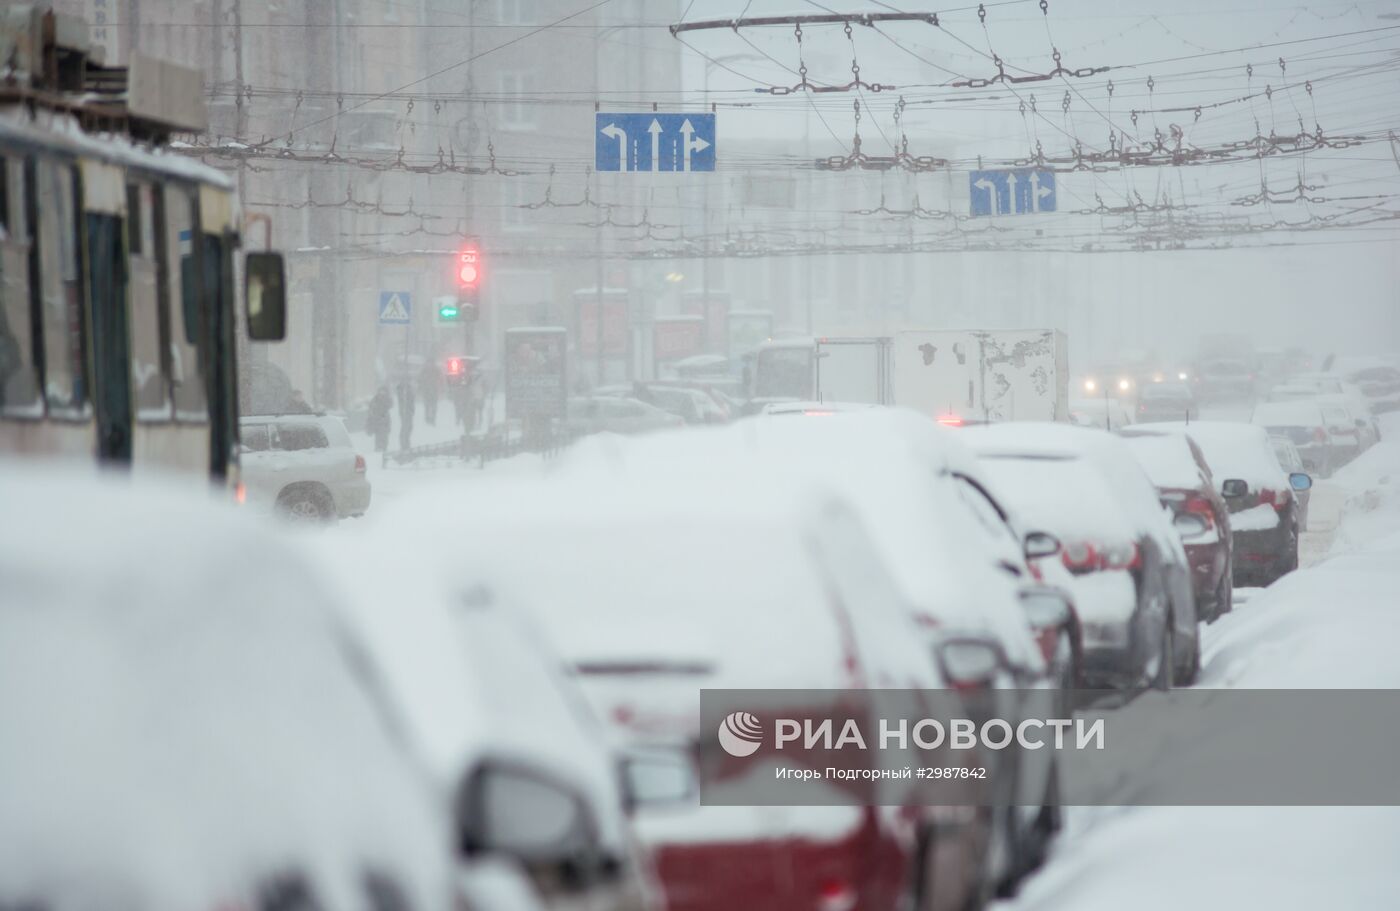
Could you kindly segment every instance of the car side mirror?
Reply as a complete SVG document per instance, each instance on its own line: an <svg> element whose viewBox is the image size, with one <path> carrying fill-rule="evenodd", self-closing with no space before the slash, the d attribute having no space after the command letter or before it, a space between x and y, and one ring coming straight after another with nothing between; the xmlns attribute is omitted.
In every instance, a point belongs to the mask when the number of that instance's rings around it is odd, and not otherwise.
<svg viewBox="0 0 1400 911"><path fill-rule="evenodd" d="M971 637L948 638L937 646L937 658L944 677L948 682L958 687L987 687L995 681L1002 664L1002 656L999 648L987 640Z"/></svg>
<svg viewBox="0 0 1400 911"><path fill-rule="evenodd" d="M1305 473L1299 472L1289 474L1290 485L1293 490L1301 492L1309 490L1313 484L1311 476Z"/></svg>
<svg viewBox="0 0 1400 911"><path fill-rule="evenodd" d="M1047 587L1034 587L1021 590L1019 597L1028 622L1032 628L1039 630L1059 628L1069 621L1071 616L1071 609L1067 598L1055 589Z"/></svg>
<svg viewBox="0 0 1400 911"><path fill-rule="evenodd" d="M688 758L680 751L664 750L631 751L620 759L620 768L624 805L629 813L643 807L674 806L691 802L698 793L696 773Z"/></svg>
<svg viewBox="0 0 1400 911"><path fill-rule="evenodd" d="M502 854L526 863L569 863L586 854L591 841L588 814L581 797L562 783L526 768L486 761L471 773L461 787L456 808L459 848L463 856Z"/></svg>
<svg viewBox="0 0 1400 911"><path fill-rule="evenodd" d="M245 260L245 308L249 338L255 341L281 341L286 337L285 271L282 254L267 252L249 252Z"/></svg>
<svg viewBox="0 0 1400 911"><path fill-rule="evenodd" d="M1247 482L1239 479L1226 479L1221 484L1221 493L1223 497L1230 498L1238 497L1246 495L1249 490Z"/></svg>
<svg viewBox="0 0 1400 911"><path fill-rule="evenodd" d="M1023 551L1025 558L1029 560L1053 556L1061 551L1061 541L1052 534L1041 531L1033 531L1026 534L1023 543Z"/></svg>

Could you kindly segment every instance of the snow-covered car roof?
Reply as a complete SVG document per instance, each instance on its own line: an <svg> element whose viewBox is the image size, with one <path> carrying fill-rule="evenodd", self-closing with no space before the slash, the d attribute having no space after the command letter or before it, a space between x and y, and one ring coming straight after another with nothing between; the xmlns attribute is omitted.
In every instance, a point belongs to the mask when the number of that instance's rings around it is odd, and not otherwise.
<svg viewBox="0 0 1400 911"><path fill-rule="evenodd" d="M833 415L838 413L869 410L880 406L867 403L799 401L776 402L765 405L761 413L765 415L798 415L821 416Z"/></svg>
<svg viewBox="0 0 1400 911"><path fill-rule="evenodd" d="M1131 541L1138 537L1123 509L1089 460L1069 452L1039 455L1022 451L985 453L982 459L983 468L997 494L1031 524L1056 535L1066 544L1085 542L1100 545Z"/></svg>
<svg viewBox="0 0 1400 911"><path fill-rule="evenodd" d="M277 531L186 490L142 480L99 478L91 470L0 465L0 500L13 520L0 523L0 725L7 745L0 760L0 895L34 897L46 908L100 907L209 908L245 903L275 876L301 873L327 907L365 907L365 876L372 872L391 875L416 907L447 908L450 860L446 816L412 757L374 671L336 616L322 582Z"/></svg>
<svg viewBox="0 0 1400 911"><path fill-rule="evenodd" d="M1156 432L1131 428L1121 435L1152 481L1159 489L1193 489L1201 485L1205 480L1192 452L1188 438L1183 432L1170 431Z"/></svg>
<svg viewBox="0 0 1400 911"><path fill-rule="evenodd" d="M390 527L381 532L313 541L316 553L330 571L345 615L382 669L386 688L406 722L407 731L445 800L483 759L506 760L547 774L588 797L605 842L621 850L625 842L622 801L605 733L573 682L565 678L561 659L547 648L545 636L488 589L446 580L445 557L426 548L424 537Z"/></svg>
<svg viewBox="0 0 1400 911"><path fill-rule="evenodd" d="M1153 426L1163 430L1172 429L1184 432L1192 438L1202 450L1218 490L1223 481L1233 479L1244 480L1252 490L1265 489L1282 490L1287 488L1288 480L1279 464L1265 429L1261 426L1242 422L1194 421L1189 423L1166 423Z"/></svg>
<svg viewBox="0 0 1400 911"><path fill-rule="evenodd" d="M1255 406L1251 419L1251 423L1262 426L1279 427L1315 427L1324 425L1320 403L1312 398L1290 401L1261 403Z"/></svg>

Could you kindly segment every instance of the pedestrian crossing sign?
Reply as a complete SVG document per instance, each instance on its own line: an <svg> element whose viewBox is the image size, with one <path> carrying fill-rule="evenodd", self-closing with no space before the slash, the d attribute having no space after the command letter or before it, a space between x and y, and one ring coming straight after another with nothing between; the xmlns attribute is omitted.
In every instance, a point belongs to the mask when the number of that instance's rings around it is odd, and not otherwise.
<svg viewBox="0 0 1400 911"><path fill-rule="evenodd" d="M381 291L379 302L379 325L408 325L411 321L411 309L412 301L410 292L396 291Z"/></svg>

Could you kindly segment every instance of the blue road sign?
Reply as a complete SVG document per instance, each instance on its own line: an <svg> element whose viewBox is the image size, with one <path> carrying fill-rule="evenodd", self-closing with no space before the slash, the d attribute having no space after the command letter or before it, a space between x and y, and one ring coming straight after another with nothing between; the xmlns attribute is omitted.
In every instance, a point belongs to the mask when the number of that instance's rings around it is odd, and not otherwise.
<svg viewBox="0 0 1400 911"><path fill-rule="evenodd" d="M411 321L412 298L410 292L398 291L381 291L379 299L379 325L408 325Z"/></svg>
<svg viewBox="0 0 1400 911"><path fill-rule="evenodd" d="M599 113L595 114L595 166L598 171L680 172L685 171L715 171L716 114L650 113Z"/></svg>
<svg viewBox="0 0 1400 911"><path fill-rule="evenodd" d="M974 171L969 175L970 215L977 216L1056 212L1056 190L1054 173L1050 171L1030 169Z"/></svg>

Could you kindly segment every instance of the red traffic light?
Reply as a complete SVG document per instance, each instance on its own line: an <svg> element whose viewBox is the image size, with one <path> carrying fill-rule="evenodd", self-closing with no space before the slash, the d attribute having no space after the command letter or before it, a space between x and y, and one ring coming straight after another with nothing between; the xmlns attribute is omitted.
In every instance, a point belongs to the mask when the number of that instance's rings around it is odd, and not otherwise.
<svg viewBox="0 0 1400 911"><path fill-rule="evenodd" d="M447 359L447 371L449 375L455 376L463 374L464 363L463 359L458 357L452 357Z"/></svg>
<svg viewBox="0 0 1400 911"><path fill-rule="evenodd" d="M481 272L480 254L477 249L472 247L462 249L458 255L457 280L463 288L474 289L480 280Z"/></svg>

